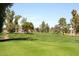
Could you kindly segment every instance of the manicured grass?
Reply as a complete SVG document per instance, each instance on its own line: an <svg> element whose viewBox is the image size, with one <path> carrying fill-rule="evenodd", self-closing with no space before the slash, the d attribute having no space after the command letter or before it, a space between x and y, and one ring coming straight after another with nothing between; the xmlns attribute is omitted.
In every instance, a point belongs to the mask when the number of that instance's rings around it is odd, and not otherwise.
<svg viewBox="0 0 79 59"><path fill-rule="evenodd" d="M78 36L72 37L74 36L68 36L60 34L48 33L40 33L26 34L16 34L12 33L14 34L9 34L10 38L14 38L12 40L3 42L0 42L0 56L79 56L79 37ZM22 40L22 39L26 39L27 40Z"/></svg>

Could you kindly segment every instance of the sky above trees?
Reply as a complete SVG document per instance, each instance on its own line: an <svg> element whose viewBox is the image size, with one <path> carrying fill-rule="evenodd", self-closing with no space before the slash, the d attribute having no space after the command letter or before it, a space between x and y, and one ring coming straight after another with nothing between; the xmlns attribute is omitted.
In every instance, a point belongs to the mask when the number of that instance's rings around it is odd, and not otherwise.
<svg viewBox="0 0 79 59"><path fill-rule="evenodd" d="M44 21L49 24L50 28L51 27L57 24L59 19L62 17L66 18L68 24L69 22L70 24L70 20L72 17L71 12L74 8L75 9L79 12L79 4L75 3L69 3L71 4L65 3L34 3L36 4L32 3L17 3L12 6L12 10L14 10L16 14L16 15L20 15L28 19L27 20L27 21L31 21L34 25L35 27L39 27L39 25L40 25L42 21Z"/></svg>

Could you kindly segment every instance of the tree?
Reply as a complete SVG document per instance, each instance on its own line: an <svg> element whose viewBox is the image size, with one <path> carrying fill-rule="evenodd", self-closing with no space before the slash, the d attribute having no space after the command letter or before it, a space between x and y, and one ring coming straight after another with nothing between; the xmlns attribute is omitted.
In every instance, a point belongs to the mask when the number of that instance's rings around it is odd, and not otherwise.
<svg viewBox="0 0 79 59"><path fill-rule="evenodd" d="M26 33L32 32L33 29L34 31L34 27L32 23L30 22L24 22L22 25L22 30L23 28L24 32L28 32ZM29 30L30 30L30 31L29 32Z"/></svg>
<svg viewBox="0 0 79 59"><path fill-rule="evenodd" d="M66 26L66 19L62 17L62 18L59 19L59 25L63 27L64 26Z"/></svg>
<svg viewBox="0 0 79 59"><path fill-rule="evenodd" d="M40 26L41 32L45 32L45 23L44 20Z"/></svg>
<svg viewBox="0 0 79 59"><path fill-rule="evenodd" d="M38 27L36 28L35 29L36 32L40 32L40 28Z"/></svg>
<svg viewBox="0 0 79 59"><path fill-rule="evenodd" d="M66 29L66 33L70 33L70 28L71 24L67 24Z"/></svg>
<svg viewBox="0 0 79 59"><path fill-rule="evenodd" d="M53 27L53 32L57 34L60 33L60 26L59 25L55 25L54 29Z"/></svg>
<svg viewBox="0 0 79 59"><path fill-rule="evenodd" d="M15 27L15 32L18 32L19 27L18 22L18 20L22 17L19 15L17 15L16 14L14 23Z"/></svg>
<svg viewBox="0 0 79 59"><path fill-rule="evenodd" d="M4 18L6 14L5 12L6 8L13 6L12 5L12 3L0 3L0 34L2 32L3 22L6 20Z"/></svg>
<svg viewBox="0 0 79 59"><path fill-rule="evenodd" d="M33 30L34 30L34 26L32 22L30 22L30 29Z"/></svg>
<svg viewBox="0 0 79 59"><path fill-rule="evenodd" d="M72 13L71 25L72 23L73 28L75 33L79 32L79 16L77 12L77 10L72 10L71 15Z"/></svg>
<svg viewBox="0 0 79 59"><path fill-rule="evenodd" d="M18 32L19 27L18 20L22 17L19 15L15 15L15 12L9 8L7 8L5 12L6 13L5 22L6 28L8 32Z"/></svg>
<svg viewBox="0 0 79 59"><path fill-rule="evenodd" d="M45 26L45 32L49 32L49 27L48 22Z"/></svg>
<svg viewBox="0 0 79 59"><path fill-rule="evenodd" d="M62 18L59 19L59 24L61 31L61 32L65 33L67 28L66 27L67 23L66 25L66 19L62 17Z"/></svg>
<svg viewBox="0 0 79 59"><path fill-rule="evenodd" d="M49 26L47 22L47 24L43 21L41 25L40 24L40 28L41 32L49 32Z"/></svg>
<svg viewBox="0 0 79 59"><path fill-rule="evenodd" d="M6 14L5 20L6 28L8 32L14 32L14 23L13 23L15 12L13 11L9 8L7 8L5 12Z"/></svg>

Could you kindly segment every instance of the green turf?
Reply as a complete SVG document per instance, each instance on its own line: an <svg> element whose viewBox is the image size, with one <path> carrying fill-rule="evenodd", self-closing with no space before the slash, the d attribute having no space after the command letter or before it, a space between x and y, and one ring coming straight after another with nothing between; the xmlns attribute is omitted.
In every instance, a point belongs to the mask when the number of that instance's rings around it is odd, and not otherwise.
<svg viewBox="0 0 79 59"><path fill-rule="evenodd" d="M9 40L11 41L0 42L0 56L79 56L79 37L77 36L78 37L68 36L64 35L64 36L61 34L47 33L34 33L32 34L9 34L10 38L18 38L15 40L16 39ZM26 40L21 40L23 39L28 39Z"/></svg>

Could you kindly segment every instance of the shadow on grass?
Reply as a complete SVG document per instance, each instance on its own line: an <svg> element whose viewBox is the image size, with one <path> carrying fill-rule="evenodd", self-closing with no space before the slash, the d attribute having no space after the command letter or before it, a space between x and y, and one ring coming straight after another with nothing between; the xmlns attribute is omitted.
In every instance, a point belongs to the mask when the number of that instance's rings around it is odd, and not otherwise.
<svg viewBox="0 0 79 59"><path fill-rule="evenodd" d="M34 39L29 37L27 38L17 38L5 39L0 38L0 42L11 41L23 41L25 40L30 41L34 41L38 39Z"/></svg>

